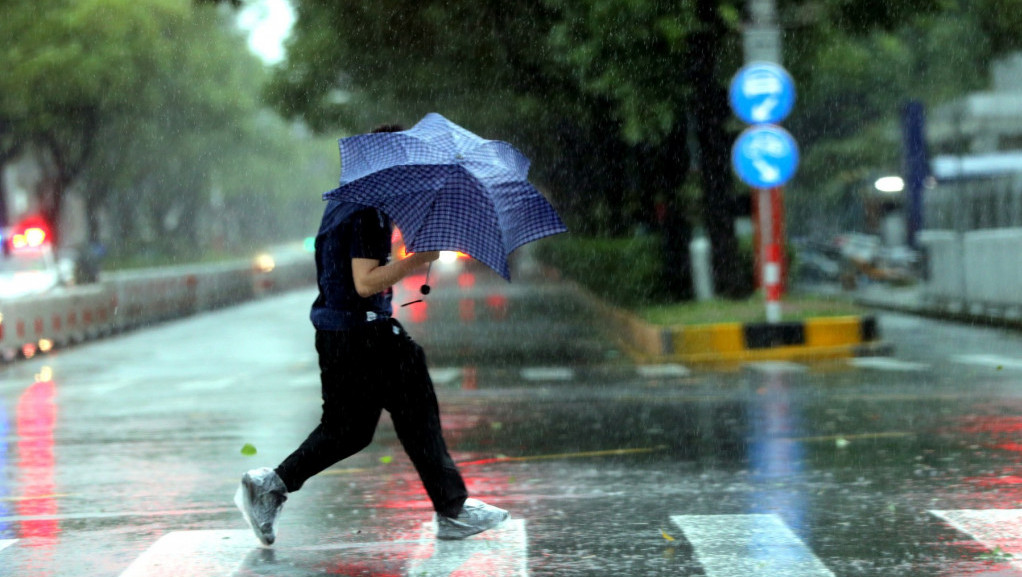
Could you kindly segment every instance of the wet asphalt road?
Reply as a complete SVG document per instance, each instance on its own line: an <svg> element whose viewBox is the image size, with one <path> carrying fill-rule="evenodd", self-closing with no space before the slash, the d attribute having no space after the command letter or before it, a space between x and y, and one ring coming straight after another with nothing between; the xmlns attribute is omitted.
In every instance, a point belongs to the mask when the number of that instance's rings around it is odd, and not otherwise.
<svg viewBox="0 0 1022 577"><path fill-rule="evenodd" d="M0 575L4 576L497 575L917 576L1022 575L1022 334L890 314L880 315L881 334L896 346L895 357L807 366L767 363L711 373L677 366L638 366L600 331L590 306L566 285L526 277L509 286L485 271L435 272L428 303L400 308L400 318L429 354L449 444L473 495L512 511L513 523L465 542L439 543L432 538L428 501L385 416L371 447L311 481L286 504L274 549L259 548L230 502L239 477L247 468L276 464L300 442L318 419L318 378L307 309L314 293L302 291L119 336L0 368ZM254 457L241 454L245 443L257 448ZM397 303L415 298L402 288Z"/></svg>

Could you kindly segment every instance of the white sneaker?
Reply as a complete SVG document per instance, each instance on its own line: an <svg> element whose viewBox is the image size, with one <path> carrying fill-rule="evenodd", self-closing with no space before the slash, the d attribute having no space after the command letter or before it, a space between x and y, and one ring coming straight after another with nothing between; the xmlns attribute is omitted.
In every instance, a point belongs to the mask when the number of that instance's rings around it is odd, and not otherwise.
<svg viewBox="0 0 1022 577"><path fill-rule="evenodd" d="M276 533L276 520L287 498L288 493L284 484L278 475L270 468L252 469L244 474L239 487L234 497L234 502L261 543L267 546L274 544Z"/></svg>
<svg viewBox="0 0 1022 577"><path fill-rule="evenodd" d="M476 499L469 498L465 501L462 511L454 518L436 515L437 529L436 535L438 539L450 540L463 539L470 536L495 527L511 517L508 511L489 505Z"/></svg>

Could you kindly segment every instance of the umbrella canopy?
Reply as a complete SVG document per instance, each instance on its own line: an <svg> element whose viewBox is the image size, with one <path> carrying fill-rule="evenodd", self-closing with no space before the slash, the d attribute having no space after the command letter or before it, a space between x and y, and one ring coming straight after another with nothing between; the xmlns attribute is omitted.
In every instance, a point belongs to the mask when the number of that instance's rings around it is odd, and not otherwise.
<svg viewBox="0 0 1022 577"><path fill-rule="evenodd" d="M436 113L430 113L410 129L401 132L361 134L339 140L342 167L340 187L323 194L325 200L347 201L378 208L391 217L401 231L408 249L413 252L444 250L460 251L484 263L506 279L511 280L507 258L512 251L530 241L568 231L554 209L527 179L530 161L510 144L482 138Z"/></svg>

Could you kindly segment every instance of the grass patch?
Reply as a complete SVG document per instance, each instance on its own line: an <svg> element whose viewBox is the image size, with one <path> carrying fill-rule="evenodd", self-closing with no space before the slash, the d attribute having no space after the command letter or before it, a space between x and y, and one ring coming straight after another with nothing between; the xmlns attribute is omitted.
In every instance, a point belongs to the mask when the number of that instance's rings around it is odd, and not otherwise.
<svg viewBox="0 0 1022 577"><path fill-rule="evenodd" d="M592 238L565 236L544 239L536 244L536 258L558 270L566 277L575 281L600 298L614 305L631 308L658 302L662 294L660 244L658 237L649 235L624 238Z"/></svg>
<svg viewBox="0 0 1022 577"><path fill-rule="evenodd" d="M725 323L749 323L766 321L765 301L761 294L747 300L741 301L716 300L705 302L692 302L647 306L634 308L633 312L648 323L663 326L691 325ZM818 317L857 316L866 314L867 310L844 298L803 295L796 295L782 299L782 321L798 321Z"/></svg>

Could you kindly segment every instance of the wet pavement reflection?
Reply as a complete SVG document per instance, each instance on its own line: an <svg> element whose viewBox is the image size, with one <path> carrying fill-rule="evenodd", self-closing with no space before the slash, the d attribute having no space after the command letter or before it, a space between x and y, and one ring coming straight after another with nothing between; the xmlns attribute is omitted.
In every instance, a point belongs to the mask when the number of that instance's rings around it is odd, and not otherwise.
<svg viewBox="0 0 1022 577"><path fill-rule="evenodd" d="M908 577L1022 575L1022 370L1022 337L1016 334L886 314L880 321L899 352L896 358L808 365L762 363L713 372L694 367L637 365L600 327L592 307L570 287L536 278L509 285L463 269L431 279L436 288L424 301L401 309L401 320L428 352L449 445L473 496L511 511L512 523L462 542L439 542L433 536L430 504L385 415L370 447L313 479L286 503L274 548L260 548L229 501L242 471L280 461L319 419L317 364L305 312L314 295L301 291L0 367L0 576L286 575L573 575L837 576L876 575ZM942 339L923 347L919 340L934 333Z"/></svg>

